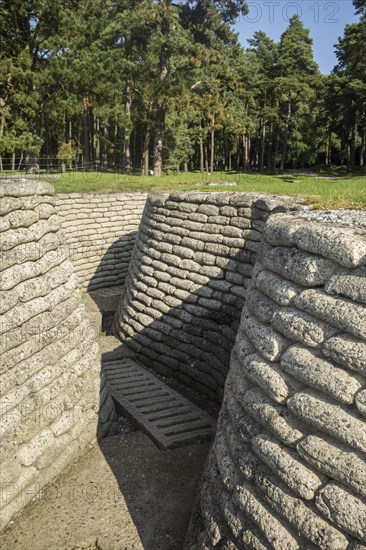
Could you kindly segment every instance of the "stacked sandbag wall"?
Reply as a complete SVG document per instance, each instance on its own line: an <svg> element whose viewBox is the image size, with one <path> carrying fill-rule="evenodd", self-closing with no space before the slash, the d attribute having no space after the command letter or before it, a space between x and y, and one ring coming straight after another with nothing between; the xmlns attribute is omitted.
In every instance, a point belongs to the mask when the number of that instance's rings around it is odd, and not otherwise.
<svg viewBox="0 0 366 550"><path fill-rule="evenodd" d="M0 487L0 530L4 528L15 514L33 498L93 441L104 436L114 420L114 409L105 380L100 375L101 364L98 346L88 320L72 264L69 259L69 250L63 241L53 188L49 184L25 180L0 183L0 229L1 251L0 278Z"/></svg>
<svg viewBox="0 0 366 550"><path fill-rule="evenodd" d="M114 331L138 361L164 375L174 378L214 399L222 400L224 382L228 371L231 351L239 325L240 314L244 303L266 220L271 213L298 207L288 199L239 193L192 193L182 193L150 195L146 203L125 286L115 319Z"/></svg>
<svg viewBox="0 0 366 550"><path fill-rule="evenodd" d="M58 194L56 206L61 222L66 241L70 250L70 257L82 289L92 291L101 288L123 285L125 280L134 243L147 195L143 193L117 193L84 193Z"/></svg>
<svg viewBox="0 0 366 550"><path fill-rule="evenodd" d="M201 495L201 508L204 527L196 548L292 550L310 548L333 550L366 549L366 241L366 213L348 212L327 212L308 216L277 215L270 217L264 233L264 240L254 271L252 283L233 350L216 437L206 470Z"/></svg>

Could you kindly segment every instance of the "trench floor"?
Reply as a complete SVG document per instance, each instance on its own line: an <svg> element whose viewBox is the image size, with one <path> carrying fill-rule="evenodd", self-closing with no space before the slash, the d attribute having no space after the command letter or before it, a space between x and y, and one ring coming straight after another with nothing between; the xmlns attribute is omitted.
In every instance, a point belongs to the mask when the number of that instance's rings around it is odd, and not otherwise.
<svg viewBox="0 0 366 550"><path fill-rule="evenodd" d="M199 442L175 449L161 450L143 432L137 431L123 415L119 420L120 434L103 440L91 447L25 508L0 535L0 550L183 550L184 543L210 442ZM101 334L103 313L112 315L116 308L121 288L112 288L84 295L87 310L98 338L103 361L113 361L128 357L128 352L114 337ZM217 417L219 406L177 382L160 378L213 418Z"/></svg>
<svg viewBox="0 0 366 550"><path fill-rule="evenodd" d="M182 550L203 466L210 444L206 442L168 451L159 450L147 436L138 431L107 438L90 449L39 496L27 506L0 537L0 549L18 550Z"/></svg>

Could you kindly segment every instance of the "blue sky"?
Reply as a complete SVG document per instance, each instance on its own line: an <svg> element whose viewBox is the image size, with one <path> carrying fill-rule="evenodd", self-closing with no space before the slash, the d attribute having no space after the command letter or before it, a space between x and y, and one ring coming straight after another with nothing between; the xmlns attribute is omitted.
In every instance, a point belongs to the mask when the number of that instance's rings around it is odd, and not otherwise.
<svg viewBox="0 0 366 550"><path fill-rule="evenodd" d="M288 19L297 12L306 28L310 29L310 34L313 39L313 47L315 59L323 73L329 73L337 62L333 45L338 42L338 37L343 35L345 25L359 20L359 17L354 15L354 7L351 0L248 0L249 12L247 16L241 17L235 28L239 33L240 41L244 47L247 47L246 39L252 37L255 31L261 30L278 42L281 35L288 25Z"/></svg>

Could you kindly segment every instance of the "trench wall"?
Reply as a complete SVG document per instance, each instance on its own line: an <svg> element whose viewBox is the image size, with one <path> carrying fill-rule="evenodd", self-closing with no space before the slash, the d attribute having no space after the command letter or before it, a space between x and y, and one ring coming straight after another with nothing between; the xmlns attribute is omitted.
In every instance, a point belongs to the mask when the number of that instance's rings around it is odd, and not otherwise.
<svg viewBox="0 0 366 550"><path fill-rule="evenodd" d="M224 382L228 371L230 354L238 328L240 316L266 220L273 211L299 208L286 199L238 193L196 193L150 195L145 206L125 286L114 323L114 332L125 344L138 361L162 374L175 378L215 399L222 399Z"/></svg>
<svg viewBox="0 0 366 550"><path fill-rule="evenodd" d="M366 215L349 212L342 215L328 212L322 215L309 215L308 219L286 215L273 215L268 222L232 355L216 437L205 473L201 496L201 508L205 529L201 534L197 548L303 549L308 548L361 550L366 547ZM342 225L347 218L360 225Z"/></svg>
<svg viewBox="0 0 366 550"><path fill-rule="evenodd" d="M80 285L83 290L95 290L99 288L123 285L125 280L132 251L147 195L143 193L72 193L56 195L57 202L56 207L61 220L62 227L70 252L70 258L74 266L75 271L79 278Z"/></svg>
<svg viewBox="0 0 366 550"><path fill-rule="evenodd" d="M78 285L60 227L60 219L56 212L57 200L50 185L26 180L0 183L0 228L1 250L0 277L0 472L0 530L4 528L15 514L84 450L90 442L105 435L114 419L114 409L105 380L100 375L101 364L99 350L87 317Z"/></svg>

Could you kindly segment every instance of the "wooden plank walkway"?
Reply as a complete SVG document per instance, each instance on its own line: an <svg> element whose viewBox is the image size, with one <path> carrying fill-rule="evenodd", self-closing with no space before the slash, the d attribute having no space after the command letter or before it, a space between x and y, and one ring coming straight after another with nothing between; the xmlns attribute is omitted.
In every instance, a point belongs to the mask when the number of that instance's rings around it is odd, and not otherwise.
<svg viewBox="0 0 366 550"><path fill-rule="evenodd" d="M188 400L169 387L148 371L129 358L123 358L103 363L103 368L106 373L114 400L125 415L139 426L154 442L160 449L168 449L186 445L202 440L212 439L215 429L215 420Z"/></svg>

